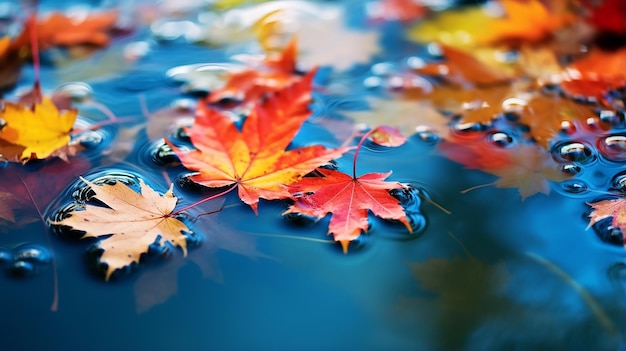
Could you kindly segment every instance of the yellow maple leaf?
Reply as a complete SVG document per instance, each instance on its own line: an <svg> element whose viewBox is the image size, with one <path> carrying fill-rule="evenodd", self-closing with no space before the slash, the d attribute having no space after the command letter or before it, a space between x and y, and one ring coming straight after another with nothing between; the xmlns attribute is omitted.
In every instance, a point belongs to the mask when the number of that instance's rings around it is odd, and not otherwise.
<svg viewBox="0 0 626 351"><path fill-rule="evenodd" d="M153 244L164 245L161 239L182 249L184 255L187 255L185 232L192 232L184 223L170 215L178 200L173 194L173 184L163 197L140 180L140 193L135 192L129 187L119 182L113 185L96 185L81 177L84 182L88 184L95 193L95 198L107 205L108 207L88 205L82 210L70 212L71 216L52 224L69 226L77 230L85 231L84 237L99 237L112 234L111 236L99 242L98 246L104 250L100 260L108 265L105 278L109 279L114 271L139 261L142 254L148 252L149 246Z"/></svg>
<svg viewBox="0 0 626 351"><path fill-rule="evenodd" d="M70 132L78 115L75 109L60 113L50 98L43 98L41 102L34 105L32 109L20 104L5 102L4 109L0 114L0 119L5 123L0 132L0 140L6 143L0 143L0 154L3 158L13 161L24 161L32 158L44 159L52 155L64 158L66 153L58 151L70 143ZM7 146L7 144L12 144L13 147ZM16 145L24 148L15 148Z"/></svg>

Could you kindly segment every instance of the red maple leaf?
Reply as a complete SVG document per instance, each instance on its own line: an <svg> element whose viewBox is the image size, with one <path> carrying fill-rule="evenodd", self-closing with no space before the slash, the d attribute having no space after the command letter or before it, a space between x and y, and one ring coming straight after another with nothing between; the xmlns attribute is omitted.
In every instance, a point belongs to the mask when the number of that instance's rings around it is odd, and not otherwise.
<svg viewBox="0 0 626 351"><path fill-rule="evenodd" d="M297 201L283 214L298 213L318 218L322 218L331 212L331 216L328 233L334 235L334 240L341 243L345 254L350 242L359 237L362 231L367 233L368 227L368 211L381 218L401 221L411 233L412 228L398 199L390 195L389 190L406 187L401 183L383 181L392 173L368 173L356 178L356 162L359 150L369 136L373 142L389 146L399 146L406 141L397 130L384 126L371 130L362 137L354 155L352 175L333 170L318 168L321 177L306 177L290 186L291 192L297 195Z"/></svg>
<svg viewBox="0 0 626 351"><path fill-rule="evenodd" d="M299 213L319 218L332 214L329 226L328 233L333 235L335 241L341 242L344 252L347 252L349 242L359 237L362 231L367 232L368 226L368 211L381 218L397 220L404 224L411 233L412 231L403 208L397 199L389 194L388 190L405 187L400 183L383 181L392 173L368 173L356 178L352 176L338 171L323 169L318 169L323 177L315 177L305 178L291 186L293 193L303 193L292 206L282 214Z"/></svg>

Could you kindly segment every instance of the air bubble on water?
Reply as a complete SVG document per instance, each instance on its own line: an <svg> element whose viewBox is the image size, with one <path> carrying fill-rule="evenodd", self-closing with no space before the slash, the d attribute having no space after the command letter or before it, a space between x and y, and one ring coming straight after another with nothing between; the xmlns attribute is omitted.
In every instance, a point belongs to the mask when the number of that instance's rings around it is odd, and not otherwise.
<svg viewBox="0 0 626 351"><path fill-rule="evenodd" d="M13 255L11 251L11 250L1 247L0 248L0 266L5 266L11 262L13 261Z"/></svg>
<svg viewBox="0 0 626 351"><path fill-rule="evenodd" d="M388 62L382 62L372 65L371 70L372 74L376 75L377 76L387 76L392 74L397 73L398 70L395 64Z"/></svg>
<svg viewBox="0 0 626 351"><path fill-rule="evenodd" d="M98 128L94 130L90 130L94 124L93 121L86 119L79 115L73 127L74 131L80 131L72 136L72 143L78 144L84 148L81 154L94 155L99 155L99 152L113 141L113 134L109 129L109 127Z"/></svg>
<svg viewBox="0 0 626 351"><path fill-rule="evenodd" d="M93 95L93 88L88 84L84 82L70 82L61 85L55 89L53 95L59 94L71 98L75 102L82 102L87 101L92 99Z"/></svg>
<svg viewBox="0 0 626 351"><path fill-rule="evenodd" d="M417 126L415 129L415 135L421 139L422 141L433 145L440 141L441 139L439 135L433 130L428 126Z"/></svg>
<svg viewBox="0 0 626 351"><path fill-rule="evenodd" d="M48 265L52 260L52 256L47 248L38 245L30 244L23 244L18 246L13 249L13 259L16 261L22 261L31 263L38 268Z"/></svg>
<svg viewBox="0 0 626 351"><path fill-rule="evenodd" d="M565 135L572 135L576 133L577 129L577 128L574 122L566 120L562 121L561 122L559 128L560 133L561 133Z"/></svg>
<svg viewBox="0 0 626 351"><path fill-rule="evenodd" d="M561 165L560 169L562 173L567 174L565 175L575 176L581 173L582 169L579 165L571 163L567 164L565 164Z"/></svg>
<svg viewBox="0 0 626 351"><path fill-rule="evenodd" d="M622 171L613 176L613 177L611 181L612 188L622 193L626 193L626 171Z"/></svg>
<svg viewBox="0 0 626 351"><path fill-rule="evenodd" d="M596 158L593 148L584 143L575 141L569 141L556 144L552 149L552 154L556 161L561 162L576 162L584 165L593 162Z"/></svg>
<svg viewBox="0 0 626 351"><path fill-rule="evenodd" d="M501 105L504 112L507 113L520 113L525 109L527 105L527 101L524 99L516 97L512 97L504 100Z"/></svg>
<svg viewBox="0 0 626 351"><path fill-rule="evenodd" d="M485 125L484 125L480 123L471 122L467 123L458 123L454 124L452 128L454 133L461 134L461 135L465 134L465 135L469 134L480 133L484 132L486 129Z"/></svg>
<svg viewBox="0 0 626 351"><path fill-rule="evenodd" d="M410 56L406 61L407 67L411 69L420 69L426 66L426 62L421 58L416 56Z"/></svg>
<svg viewBox="0 0 626 351"><path fill-rule="evenodd" d="M149 148L150 152L150 158L153 163L159 166L162 166L178 164L181 163L177 155L170 146L163 141L164 140L160 140L150 144Z"/></svg>
<svg viewBox="0 0 626 351"><path fill-rule="evenodd" d="M598 150L603 157L608 160L618 162L626 161L626 135L610 135L600 139L597 144Z"/></svg>
<svg viewBox="0 0 626 351"><path fill-rule="evenodd" d="M623 114L619 114L615 111L611 110L601 110L599 113L599 117L601 122L605 123L613 127L618 127L623 125L624 123L624 118Z"/></svg>
<svg viewBox="0 0 626 351"><path fill-rule="evenodd" d="M593 224L592 227L598 238L602 241L609 244L617 246L623 246L624 244L623 234L620 229L612 225L612 217L608 217L600 220Z"/></svg>
<svg viewBox="0 0 626 351"><path fill-rule="evenodd" d="M514 142L514 138L510 135L504 132L498 131L500 132L494 132L489 134L487 137L488 142L493 145L498 147L505 148L511 146Z"/></svg>
<svg viewBox="0 0 626 351"><path fill-rule="evenodd" d="M559 183L560 188L565 192L569 194L581 194L586 192L589 188L587 184L584 181L576 179L569 179L571 180L566 180Z"/></svg>
<svg viewBox="0 0 626 351"><path fill-rule="evenodd" d="M36 268L34 264L27 261L18 261L16 260L9 264L8 270L11 275L15 277L23 278L33 276L36 272Z"/></svg>
<svg viewBox="0 0 626 351"><path fill-rule="evenodd" d="M363 80L363 86L368 89L373 89L380 88L383 84L383 79L379 77L373 76L369 77L368 77Z"/></svg>

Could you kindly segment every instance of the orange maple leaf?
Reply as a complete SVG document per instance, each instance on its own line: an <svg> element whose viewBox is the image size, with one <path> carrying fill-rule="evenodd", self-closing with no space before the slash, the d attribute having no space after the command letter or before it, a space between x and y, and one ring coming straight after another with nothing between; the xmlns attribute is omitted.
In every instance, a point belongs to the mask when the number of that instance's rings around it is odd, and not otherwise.
<svg viewBox="0 0 626 351"><path fill-rule="evenodd" d="M526 42L531 43L540 41L549 36L556 30L573 21L574 17L570 14L566 13L552 13L544 4L541 0L501 0L500 3L506 14L505 18L495 19L487 24L488 30L493 36L492 43L499 43L503 42L517 44Z"/></svg>
<svg viewBox="0 0 626 351"><path fill-rule="evenodd" d="M590 220L587 229L599 221L612 216L612 226L620 229L622 233L626 233L626 200L619 198L620 199L604 200L592 203L586 203L594 209L589 215ZM624 244L626 247L626 237L625 235Z"/></svg>
<svg viewBox="0 0 626 351"><path fill-rule="evenodd" d="M414 69L416 73L440 77L448 82L463 86L470 84L485 85L491 85L510 81L512 77L504 72L489 66L476 58L470 53L452 46L443 44L438 44L445 61L442 63L428 63Z"/></svg>
<svg viewBox="0 0 626 351"><path fill-rule="evenodd" d="M215 103L226 98L233 98L245 102L255 102L268 95L301 80L302 76L296 73L297 39L294 37L280 54L276 57L267 57L260 66L233 73L229 77L225 86L217 90L211 92L207 99L208 102Z"/></svg>
<svg viewBox="0 0 626 351"><path fill-rule="evenodd" d="M291 185L292 192L302 194L292 206L282 214L299 213L319 218L332 214L329 226L328 233L333 234L334 240L340 242L345 254L351 241L359 237L362 231L367 233L368 225L368 211L381 218L397 220L404 224L411 233L412 229L403 208L398 200L389 194L389 190L405 187L400 183L383 181L392 173L369 173L356 178L352 176L338 171L323 169L317 169L323 177L307 177Z"/></svg>
<svg viewBox="0 0 626 351"><path fill-rule="evenodd" d="M83 18L70 17L58 12L52 12L48 16L41 20L37 20L32 15L27 21L24 30L11 43L11 47L23 50L30 50L31 31L35 28L37 35L40 49L45 50L54 46L62 46L91 45L100 47L108 45L110 41L109 32L115 27L118 17L117 12L113 11L107 12L93 13Z"/></svg>
<svg viewBox="0 0 626 351"><path fill-rule="evenodd" d="M199 104L194 126L186 129L196 150L184 152L170 144L186 168L200 172L190 177L193 182L209 187L237 186L240 198L256 212L260 198L271 200L289 198L293 197L286 186L296 181L319 166L342 155L348 148L328 149L321 145L315 145L285 150L301 126L311 113L308 107L311 100L311 82L315 72L310 72L302 81L280 91L264 103L257 104L239 131L231 119L219 112L209 108L203 103Z"/></svg>

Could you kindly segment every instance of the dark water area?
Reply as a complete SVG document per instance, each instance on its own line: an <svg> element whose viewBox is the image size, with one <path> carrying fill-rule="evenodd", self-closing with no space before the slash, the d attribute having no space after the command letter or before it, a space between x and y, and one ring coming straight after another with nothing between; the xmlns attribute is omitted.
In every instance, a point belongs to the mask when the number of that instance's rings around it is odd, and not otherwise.
<svg viewBox="0 0 626 351"><path fill-rule="evenodd" d="M609 196L596 192L619 187L624 163L605 159L597 144L606 134L580 133L574 139L590 146L590 154L572 163L584 170L571 181L550 184L552 192L521 199L517 189L486 186L461 194L462 190L494 182L494 176L450 161L439 152L437 136L415 133L400 147L389 148L367 143L359 155L357 174L393 171L389 179L411 185L423 194L412 207L415 232L410 235L402 224L369 217L371 229L352 244L347 254L326 235L329 217L314 222L281 217L288 205L285 201L261 201L258 216L232 193L190 211L185 221L195 233L189 238L187 258L176 248L151 253L144 262L105 281L95 258L94 239L77 239L75 235L43 223L34 209L18 213L27 221L0 230L0 350L425 350L625 350L626 257L620 237L614 245L600 239L612 233L606 220L588 229L589 203ZM198 188L184 179L188 173L163 146L162 136L185 145L178 128L191 120L182 118L169 127L167 119L151 136L152 116L145 116L142 105L151 113L174 106L177 116L192 117L199 91L187 91L166 72L175 67L203 63L219 65L228 63L232 55L247 52L245 44L211 48L181 39L158 40L148 26L142 25L87 58L60 65L53 53L43 53L41 79L44 92L57 91L69 82L82 82L69 88L74 92L87 91L87 98L75 100L80 112L79 123L86 126L106 119L104 111L90 102L95 101L126 122L109 125L83 136L86 149L68 165L59 160L38 161L24 166L11 164L0 169L0 183L19 175L36 195L44 219L56 219L88 191L78 175L94 181L114 180L137 187L139 177L161 194L173 183L179 209L219 191ZM381 26L383 52L342 72L322 67L315 78L318 85L334 89L316 91L313 117L303 126L291 146L319 144L334 148L343 142L335 134L344 111L364 109L364 95L386 95L364 84L376 62L394 62L411 55L425 55L425 48L397 36L397 24ZM41 1L40 10L67 9L76 4L100 7L123 5L96 1ZM125 47L138 41L148 46L149 52L130 64L116 58ZM33 85L34 69L26 64L17 87L5 96L7 100ZM351 172L353 152L336 160L339 170ZM626 129L618 125L606 135L622 135ZM57 288L58 310L50 311ZM359 10L347 17L358 25ZM125 7L153 5L142 0ZM218 213L195 217L224 207Z"/></svg>

